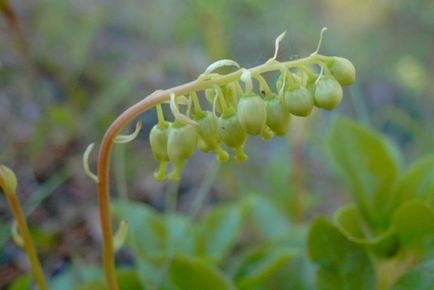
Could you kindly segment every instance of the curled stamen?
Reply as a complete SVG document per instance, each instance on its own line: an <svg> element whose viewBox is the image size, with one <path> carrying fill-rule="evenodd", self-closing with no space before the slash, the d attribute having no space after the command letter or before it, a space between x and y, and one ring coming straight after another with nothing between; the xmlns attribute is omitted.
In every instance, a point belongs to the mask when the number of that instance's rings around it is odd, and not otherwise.
<svg viewBox="0 0 434 290"><path fill-rule="evenodd" d="M114 143L118 143L118 144L131 142L132 141L136 138L137 138L138 134L139 134L142 127L143 123L144 122L140 121L136 123L136 126L134 132L130 134L126 135L119 135L114 139Z"/></svg>
<svg viewBox="0 0 434 290"><path fill-rule="evenodd" d="M208 66L204 73L200 76L205 75L206 75L214 71L219 68L226 66L234 66L238 68L241 66L236 62L232 60L228 59L223 59L218 61L217 61Z"/></svg>
<svg viewBox="0 0 434 290"><path fill-rule="evenodd" d="M280 42L282 41L286 34L286 31L282 32L275 40L275 51L273 57L267 61L271 61L276 60L279 49Z"/></svg>
<svg viewBox="0 0 434 290"><path fill-rule="evenodd" d="M318 54L320 48L322 43L323 37L324 32L327 30L327 27L323 27L321 30L320 34L320 38L318 43L317 48L311 55L311 56L314 55Z"/></svg>
<svg viewBox="0 0 434 290"><path fill-rule="evenodd" d="M21 235L18 230L18 226L15 220L14 220L12 224L11 230L11 234L12 238L16 245L17 245L22 248L24 247L24 241Z"/></svg>
<svg viewBox="0 0 434 290"><path fill-rule="evenodd" d="M197 125L197 122L193 120L187 116L181 113L178 108L177 105L175 98L175 94L171 94L170 99L170 107L171 111L175 118L175 119L187 124Z"/></svg>
<svg viewBox="0 0 434 290"><path fill-rule="evenodd" d="M121 248L125 241L128 233L128 224L126 221L122 220L116 233L113 238L113 247L115 252L117 251Z"/></svg>
<svg viewBox="0 0 434 290"><path fill-rule="evenodd" d="M83 157L82 162L84 170L87 176L89 177L97 183L99 182L98 176L94 174L90 169L89 162L89 158L90 154L93 149L94 145L94 143L91 143L86 149L83 155Z"/></svg>

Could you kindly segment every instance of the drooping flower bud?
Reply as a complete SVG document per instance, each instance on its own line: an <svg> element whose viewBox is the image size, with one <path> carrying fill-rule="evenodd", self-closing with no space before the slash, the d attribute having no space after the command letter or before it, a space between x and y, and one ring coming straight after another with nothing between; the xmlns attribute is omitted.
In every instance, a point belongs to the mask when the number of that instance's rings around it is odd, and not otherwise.
<svg viewBox="0 0 434 290"><path fill-rule="evenodd" d="M334 109L341 101L343 96L343 92L342 88L340 84L337 80L330 76L325 76L319 80L316 86L314 100L317 107L325 109L330 110Z"/></svg>
<svg viewBox="0 0 434 290"><path fill-rule="evenodd" d="M158 180L164 180L166 175L166 168L169 158L167 150L168 136L169 123L165 122L154 125L150 132L149 139L152 153L155 159L160 162L160 166L159 171L154 173L154 177Z"/></svg>
<svg viewBox="0 0 434 290"><path fill-rule="evenodd" d="M278 96L274 95L269 96L265 99L267 114L267 118L266 125L273 131L276 136L282 136L286 134L288 130L290 119L290 115L284 106L281 99L277 97Z"/></svg>
<svg viewBox="0 0 434 290"><path fill-rule="evenodd" d="M253 135L257 135L261 134L264 129L267 117L266 105L262 98L257 95L253 94L249 94L241 97L238 103L237 110L238 118L240 123L242 127L248 134Z"/></svg>
<svg viewBox="0 0 434 290"><path fill-rule="evenodd" d="M222 142L236 151L236 160L240 161L244 161L247 157L243 150L243 147L247 138L247 135L245 131L242 127L239 121L238 115L235 112L227 116L223 115L218 118L218 131L219 137Z"/></svg>
<svg viewBox="0 0 434 290"><path fill-rule="evenodd" d="M219 143L218 128L218 121L216 116L210 111L203 112L203 115L196 120L198 124L197 129L198 135L199 133L198 147L201 151L206 152L210 152L215 151L217 155L217 159L222 162L228 161L229 157L228 153L222 149Z"/></svg>
<svg viewBox="0 0 434 290"><path fill-rule="evenodd" d="M9 195L13 195L16 193L17 183L17 179L15 173L9 168L3 165L0 165L0 187L4 192L4 193Z"/></svg>
<svg viewBox="0 0 434 290"><path fill-rule="evenodd" d="M285 91L284 96L284 103L288 111L292 114L298 116L307 116L311 113L314 106L314 102L313 97L311 93L307 88L302 86L297 86L299 87L291 88Z"/></svg>
<svg viewBox="0 0 434 290"><path fill-rule="evenodd" d="M183 124L176 122L169 127L167 146L167 149L169 160L174 162L175 168L171 173L169 177L172 181L178 181L180 180L183 167L186 160L192 156L197 146L198 137L195 125L189 124Z"/></svg>
<svg viewBox="0 0 434 290"><path fill-rule="evenodd" d="M327 63L330 70L330 71L335 78L342 86L346 86L350 85L354 82L356 77L356 73L354 65L348 59L340 57L334 57Z"/></svg>

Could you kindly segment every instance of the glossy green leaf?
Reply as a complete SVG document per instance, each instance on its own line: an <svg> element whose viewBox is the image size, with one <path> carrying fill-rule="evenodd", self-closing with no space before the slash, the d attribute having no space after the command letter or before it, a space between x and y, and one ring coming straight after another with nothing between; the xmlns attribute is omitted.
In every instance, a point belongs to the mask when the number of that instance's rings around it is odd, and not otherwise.
<svg viewBox="0 0 434 290"><path fill-rule="evenodd" d="M202 255L211 258L212 261L218 262L224 257L236 242L241 233L242 221L242 214L241 209L237 204L232 206L223 206L217 207L211 210L201 223L197 238L197 251L198 255Z"/></svg>
<svg viewBox="0 0 434 290"><path fill-rule="evenodd" d="M375 289L375 277L372 265L366 253L360 249L357 245L353 244L344 237L335 226L334 226L326 219L322 217L317 217L312 224L308 236L308 250L311 260L319 266L317 273L316 282L318 290L334 290L347 289L356 290Z"/></svg>
<svg viewBox="0 0 434 290"><path fill-rule="evenodd" d="M168 270L168 276L175 286L180 290L235 290L236 288L228 278L221 272L217 269L197 259L177 254L171 261Z"/></svg>
<svg viewBox="0 0 434 290"><path fill-rule="evenodd" d="M393 224L396 230L400 240L400 244L404 246L407 245L418 244L428 239L434 239L434 211L421 201L412 201L404 204L398 209L393 219Z"/></svg>
<svg viewBox="0 0 434 290"><path fill-rule="evenodd" d="M395 285L393 286L391 290L434 290L434 260L430 260L423 263L407 273L399 279Z"/></svg>
<svg viewBox="0 0 434 290"><path fill-rule="evenodd" d="M262 247L250 253L245 259L237 274L236 280L238 288L243 290L252 289L271 278L274 273L289 263L292 258L297 255L297 252L293 250L281 248L266 247Z"/></svg>
<svg viewBox="0 0 434 290"><path fill-rule="evenodd" d="M335 214L335 222L338 229L347 239L356 244L364 247L380 257L389 257L395 254L399 247L398 238L394 229L390 227L379 235L375 235L369 231L358 208L354 205L348 205L338 210Z"/></svg>
<svg viewBox="0 0 434 290"><path fill-rule="evenodd" d="M345 180L348 184L352 195L370 225L376 228L381 228L386 226L387 214L384 209L384 205L390 203L392 186L398 175L398 165L390 146L383 140L381 136L369 129L361 126L350 120L344 117L340 117L335 120L332 128L328 145L331 155L338 166Z"/></svg>
<svg viewBox="0 0 434 290"><path fill-rule="evenodd" d="M417 162L408 169L399 181L396 188L394 195L393 204L393 208L396 208L404 202L411 199L416 199L428 202L433 206L434 198L434 156L430 156L422 159Z"/></svg>

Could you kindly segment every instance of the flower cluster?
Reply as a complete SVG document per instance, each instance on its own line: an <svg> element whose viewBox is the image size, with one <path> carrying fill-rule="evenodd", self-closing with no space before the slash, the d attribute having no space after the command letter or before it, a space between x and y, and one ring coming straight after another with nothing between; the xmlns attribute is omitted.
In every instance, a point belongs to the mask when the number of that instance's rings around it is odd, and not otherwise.
<svg viewBox="0 0 434 290"><path fill-rule="evenodd" d="M170 106L174 118L174 122L169 122L164 118L161 104L157 105L158 123L152 129L149 136L151 148L155 159L160 162L160 169L155 174L156 180L164 180L166 176L166 168L169 161L173 162L174 168L168 177L173 181L179 181L185 161L192 156L196 149L206 152L215 152L217 159L222 162L229 160L229 155L225 148L229 148L234 151L234 158L238 161L244 161L247 157L243 149L248 136L262 135L265 140L269 140L273 135L282 136L286 134L292 115L305 117L311 113L314 107L328 110L332 110L341 102L343 95L342 86L349 86L355 79L355 69L352 63L345 58L324 56L314 53L310 57L294 62L281 63L272 58L265 64L268 69L256 70L239 69L236 79L222 84L212 81L222 77L222 75L209 72L201 77L211 82L211 86L200 91L193 91L186 95L171 95ZM280 70L280 76L276 82L276 92L272 91L261 73L273 70ZM204 110L198 95L202 95L208 104L209 110ZM253 80L257 80L259 93L255 91ZM178 108L182 105L187 105L183 113Z"/></svg>

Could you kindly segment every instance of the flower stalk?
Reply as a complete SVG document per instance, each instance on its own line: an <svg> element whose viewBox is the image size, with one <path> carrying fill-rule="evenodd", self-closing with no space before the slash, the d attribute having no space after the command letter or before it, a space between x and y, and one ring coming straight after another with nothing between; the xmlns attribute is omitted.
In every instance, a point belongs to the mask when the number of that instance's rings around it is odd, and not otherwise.
<svg viewBox="0 0 434 290"><path fill-rule="evenodd" d="M12 170L0 164L0 188L4 191L6 198L14 217L18 231L15 235L19 235L20 245L24 250L29 260L31 271L39 290L48 290L48 288L40 262L33 244L32 240L25 216L19 201L16 195L16 188L17 184L16 177Z"/></svg>
<svg viewBox="0 0 434 290"><path fill-rule="evenodd" d="M243 73L247 69L241 69L225 75L215 74L209 75L203 74L197 79L193 81L170 89L157 91L146 97L126 110L110 125L103 138L100 146L98 160L97 177L99 182L97 183L98 191L98 200L103 240L103 266L109 290L117 290L119 289L116 279L113 238L112 223L110 212L109 178L110 164L110 160L113 144L115 143L116 137L124 127L141 114L154 107L168 100L173 93L176 96L186 95L209 88L239 81ZM251 75L255 76L272 71L280 71L282 67L291 68L320 63L326 61L329 57L317 54L313 54L307 57L285 62L271 61L247 70Z"/></svg>

